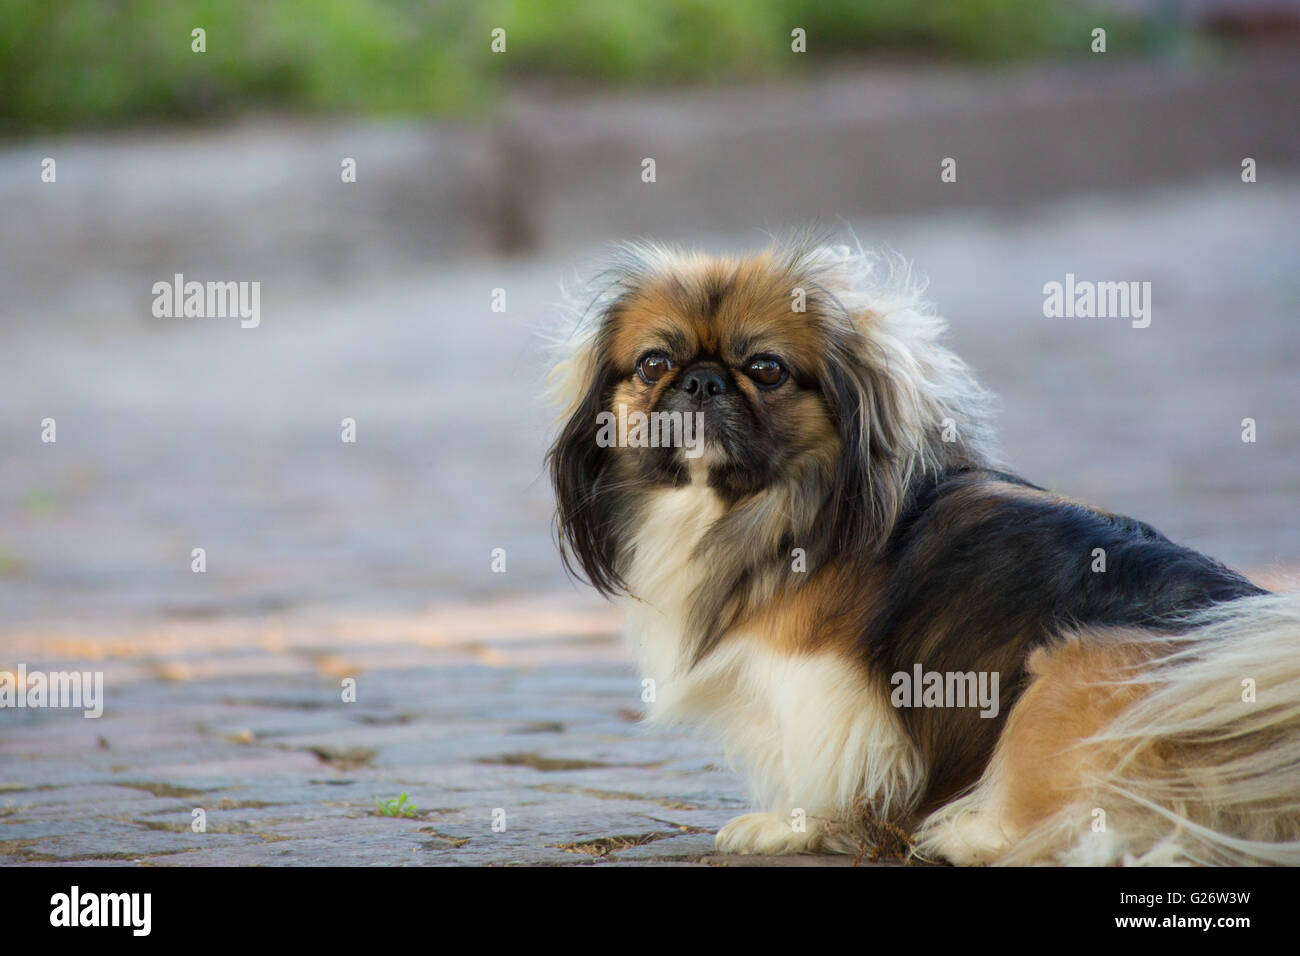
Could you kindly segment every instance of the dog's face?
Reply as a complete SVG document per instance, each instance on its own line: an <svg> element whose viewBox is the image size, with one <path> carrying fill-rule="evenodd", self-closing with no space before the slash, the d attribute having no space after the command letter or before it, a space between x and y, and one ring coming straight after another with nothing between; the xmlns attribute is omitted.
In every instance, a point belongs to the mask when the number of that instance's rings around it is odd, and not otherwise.
<svg viewBox="0 0 1300 956"><path fill-rule="evenodd" d="M889 299L862 287L873 266L867 256L795 243L746 258L713 258L631 246L603 276L602 291L551 380L553 392L565 409L565 422L549 454L562 550L567 564L606 594L627 589L623 577L655 496L690 485L714 495L721 515L701 538L682 542L679 557L708 567L711 583L698 593L700 618L718 619L720 602L740 606L787 585L791 548L803 550L811 572L835 556L878 549L900 509L913 471L957 461L965 444L946 444L938 437L952 409L975 405L945 401L945 393L967 381L964 366L930 341L942 326L905 297ZM890 311L873 308L879 301L894 304Z"/></svg>
<svg viewBox="0 0 1300 956"><path fill-rule="evenodd" d="M745 261L699 260L673 273L653 276L633 289L606 315L601 361L609 373L608 407L618 415L644 414L649 422L661 422L671 439L666 447L614 444L610 464L625 481L674 486L701 479L730 502L779 482L795 457L817 454L831 461L838 452L836 426L822 382L825 336L818 313L796 310L800 293L790 285L790 278L764 257ZM702 435L691 426L702 423Z"/></svg>

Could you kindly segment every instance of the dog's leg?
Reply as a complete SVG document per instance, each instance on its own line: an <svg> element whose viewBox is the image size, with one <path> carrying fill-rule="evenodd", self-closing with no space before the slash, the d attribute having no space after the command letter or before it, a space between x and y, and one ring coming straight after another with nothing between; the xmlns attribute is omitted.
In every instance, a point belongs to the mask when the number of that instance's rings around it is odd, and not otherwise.
<svg viewBox="0 0 1300 956"><path fill-rule="evenodd" d="M749 685L766 689L763 713L737 718L731 739L733 750L748 763L767 812L744 815L731 821L718 833L717 846L723 852L759 854L804 853L858 853L861 849L860 818L862 806L876 807L887 820L907 801L920 776L918 758L893 710L858 671L833 655L752 656Z"/></svg>
<svg viewBox="0 0 1300 956"><path fill-rule="evenodd" d="M1089 642L1073 636L1031 655L1027 670L1035 678L1009 715L994 754L976 787L968 794L939 809L922 824L918 849L922 854L962 865L998 862L1035 863L1054 860L1087 833L1092 819L1087 806L1073 806L1085 789L1085 780L1103 769L1096 765L1095 748L1085 744L1088 738L1105 727L1123 708L1145 693L1142 687L1122 680L1144 657L1146 644L1123 630L1097 631ZM1023 844L1032 830L1037 836L1030 847Z"/></svg>

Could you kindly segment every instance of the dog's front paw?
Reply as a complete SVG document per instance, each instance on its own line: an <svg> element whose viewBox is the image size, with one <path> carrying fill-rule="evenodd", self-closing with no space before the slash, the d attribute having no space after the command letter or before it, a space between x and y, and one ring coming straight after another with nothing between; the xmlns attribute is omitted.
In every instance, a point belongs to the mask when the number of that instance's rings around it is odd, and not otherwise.
<svg viewBox="0 0 1300 956"><path fill-rule="evenodd" d="M791 820L774 813L761 812L743 815L733 819L720 829L715 840L717 849L723 853L762 855L784 855L817 851L819 846L822 828L820 821L808 818L803 830L796 830Z"/></svg>
<svg viewBox="0 0 1300 956"><path fill-rule="evenodd" d="M965 812L937 818L923 827L917 848L922 858L943 859L956 866L989 865L1005 852L1010 844L1007 834L989 814Z"/></svg>

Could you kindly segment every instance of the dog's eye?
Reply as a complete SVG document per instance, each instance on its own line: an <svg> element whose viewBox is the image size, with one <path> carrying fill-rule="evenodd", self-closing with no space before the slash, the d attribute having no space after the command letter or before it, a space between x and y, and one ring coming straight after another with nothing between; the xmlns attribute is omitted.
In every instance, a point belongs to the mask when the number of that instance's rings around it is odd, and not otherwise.
<svg viewBox="0 0 1300 956"><path fill-rule="evenodd" d="M780 362L770 357L758 357L750 360L745 369L746 373L761 387L770 389L778 386L784 382L787 376L786 370Z"/></svg>
<svg viewBox="0 0 1300 956"><path fill-rule="evenodd" d="M652 384L658 381L673 367L670 358L662 352L651 352L642 356L637 364L637 373L642 380L648 384Z"/></svg>

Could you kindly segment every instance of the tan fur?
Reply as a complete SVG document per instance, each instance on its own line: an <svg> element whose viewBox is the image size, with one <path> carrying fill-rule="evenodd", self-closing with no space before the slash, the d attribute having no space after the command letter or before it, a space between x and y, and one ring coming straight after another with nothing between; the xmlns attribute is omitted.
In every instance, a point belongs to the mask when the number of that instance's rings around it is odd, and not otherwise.
<svg viewBox="0 0 1300 956"><path fill-rule="evenodd" d="M1055 647L1038 649L1029 657L1028 668L1034 679L1009 716L1000 738L998 758L1007 780L1002 809L1004 825L1013 832L1023 832L1057 812L1091 773L1097 771L1103 754L1084 743L1111 723L1119 713L1150 690L1146 685L1125 683L1155 656L1156 647L1143 632L1120 629L1093 629L1088 633L1077 632Z"/></svg>
<svg viewBox="0 0 1300 956"><path fill-rule="evenodd" d="M1106 510L1049 490L1005 482L990 483L984 490L986 493L1004 498L1040 502L1059 505L1067 505L1086 509L1100 515L1112 516L1114 514Z"/></svg>
<svg viewBox="0 0 1300 956"><path fill-rule="evenodd" d="M1026 833L1070 807L1091 776L1106 769L1106 750L1091 740L1151 689L1148 685L1132 681L1158 653L1159 647L1140 629L1092 628L1064 635L1058 644L1034 650L1027 664L1032 680L1005 722L993 757L974 793L937 813L923 828L923 844L935 854L953 862L971 864L994 862ZM953 813L952 806L965 809L965 813Z"/></svg>
<svg viewBox="0 0 1300 956"><path fill-rule="evenodd" d="M851 603L859 609L875 590L869 583L846 581L837 566L828 566L798 589L781 593L733 630L727 638L740 636L756 639L775 652L789 655L830 652L841 654L851 660L853 647L858 635L852 624L854 616L837 614L835 610Z"/></svg>
<svg viewBox="0 0 1300 956"><path fill-rule="evenodd" d="M1091 629L1064 635L1061 643L1030 658L1035 679L1011 713L992 760L975 789L932 814L918 829L917 844L921 856L963 864L1300 864L1300 661L1294 651L1300 633L1300 594L1251 597L1193 615L1187 637L1158 636L1131 629ZM1257 683L1259 699L1247 702L1241 690L1245 677Z"/></svg>
<svg viewBox="0 0 1300 956"><path fill-rule="evenodd" d="M718 355L725 363L738 363L748 356L732 346L746 338L763 341L773 351L802 357L807 362L819 361L822 343L811 316L790 311L793 277L772 269L771 256L758 256L743 260L721 258L708 260L686 259L683 269L657 279L620 304L613 341L613 353L627 362L628 370L638 354L657 344L664 330L686 333L691 349ZM695 313L691 293L710 284L730 292L721 300L716 318ZM727 337L719 336L719 330L726 328Z"/></svg>

